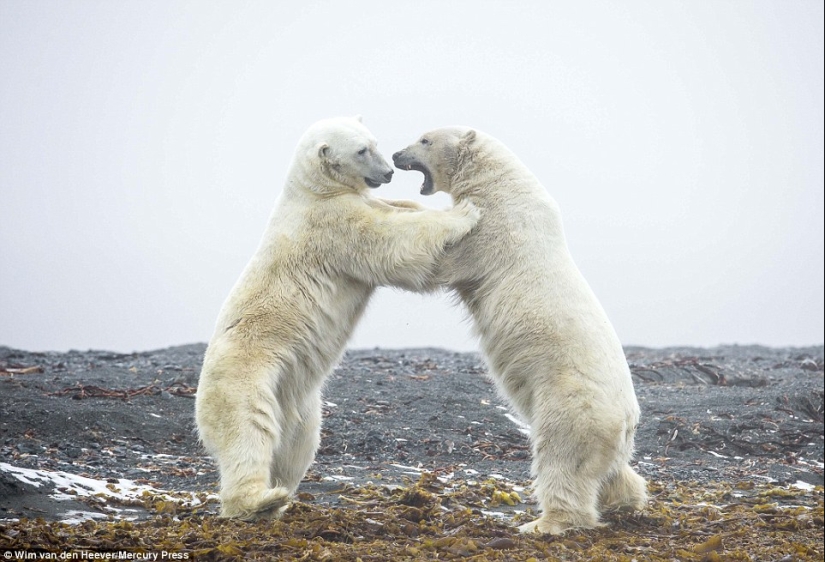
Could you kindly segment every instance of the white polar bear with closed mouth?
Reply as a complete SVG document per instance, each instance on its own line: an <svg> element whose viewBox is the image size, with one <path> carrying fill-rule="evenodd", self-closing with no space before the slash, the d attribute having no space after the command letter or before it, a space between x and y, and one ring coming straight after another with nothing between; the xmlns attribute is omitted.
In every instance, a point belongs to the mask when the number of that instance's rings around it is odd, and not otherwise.
<svg viewBox="0 0 825 562"><path fill-rule="evenodd" d="M424 172L423 195L444 190L458 204L472 202L482 214L475 230L449 249L440 266L439 281L453 289L471 313L494 380L520 416L530 424L535 493L543 513L540 518L521 527L522 532L534 531L558 534L572 528L590 528L598 525L600 511L627 507L641 510L646 504L646 482L629 465L640 412L623 349L601 305L572 260L567 247L557 204L526 166L500 142L486 134L460 127L434 130L392 157L397 168Z"/></svg>
<svg viewBox="0 0 825 562"><path fill-rule="evenodd" d="M477 224L478 212L470 203L445 211L428 210L413 202L385 201L371 196L368 189L389 182L393 171L377 150L375 139L358 118L335 118L316 123L301 138L280 196L258 248L225 302L205 356L196 397L196 420L202 443L217 461L221 480L221 516L251 519L279 516L313 460L320 439L321 389L327 375L340 358L345 345L375 288L383 284L421 290L432 274L445 246L459 240Z"/></svg>

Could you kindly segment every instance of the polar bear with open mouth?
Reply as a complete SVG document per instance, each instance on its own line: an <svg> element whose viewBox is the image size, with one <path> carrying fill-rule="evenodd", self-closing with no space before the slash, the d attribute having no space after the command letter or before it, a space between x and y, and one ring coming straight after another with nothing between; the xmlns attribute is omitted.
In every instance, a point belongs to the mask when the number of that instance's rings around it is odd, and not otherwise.
<svg viewBox="0 0 825 562"><path fill-rule="evenodd" d="M422 194L446 191L457 205L472 203L482 212L476 229L451 247L440 264L439 281L453 289L470 311L494 380L519 415L531 425L534 489L542 511L540 518L521 527L522 532L562 533L570 528L591 528L599 525L600 511L619 508L642 509L646 504L646 483L629 465L640 412L623 349L601 305L572 260L567 247L558 206L528 168L500 142L486 134L462 126L433 130L392 157L397 168L423 172Z"/></svg>

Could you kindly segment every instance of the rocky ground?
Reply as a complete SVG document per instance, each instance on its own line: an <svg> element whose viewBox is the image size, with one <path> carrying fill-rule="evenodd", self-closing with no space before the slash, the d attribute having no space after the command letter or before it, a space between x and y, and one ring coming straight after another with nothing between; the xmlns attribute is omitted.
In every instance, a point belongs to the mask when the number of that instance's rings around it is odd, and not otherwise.
<svg viewBox="0 0 825 562"><path fill-rule="evenodd" d="M537 508L529 500L529 448L524 427L513 418L485 375L487 369L479 355L434 349L376 350L350 351L330 378L325 393L322 445L292 510L281 524L307 528L307 517L361 517L334 532L279 542L279 556L310 559L372 559L353 545L369 537L368 520L388 528L376 514L416 509L417 527L433 529L431 539L404 531L377 551L376 555L418 559L482 556L492 559L523 559L553 555L509 532L508 524L528 517ZM100 352L36 353L0 347L0 549L22 547L55 549L63 539L73 542L128 520L145 535L160 519L230 525L215 518L218 473L197 442L194 425L194 394L205 346L192 345L134 354ZM692 501L678 494L728 493L726 506L745 502L758 521L779 521L755 509L776 499L807 517L777 543L778 552L801 559L821 559L823 460L823 347L777 348L727 346L715 348L626 349L643 415L637 438L636 469L651 482L652 512L679 519L673 510ZM214 550L231 537L240 537L253 527L234 526L199 550L174 542L180 551L215 558L256 551L252 539L236 540L238 552ZM607 519L612 532L656 535L659 523L639 515ZM736 552L731 543L701 547L718 534L702 530L685 551L699 559ZM464 533L470 524L490 523L492 531L482 539ZM700 498L682 525L701 520L698 511L711 504ZM448 527L460 508L469 511L460 531ZM610 541L601 535L586 551L591 556ZM636 560L660 559L639 549L627 555ZM759 497L761 502L731 501L733 497ZM550 538L542 544L568 548ZM816 527L818 539L804 538Z"/></svg>

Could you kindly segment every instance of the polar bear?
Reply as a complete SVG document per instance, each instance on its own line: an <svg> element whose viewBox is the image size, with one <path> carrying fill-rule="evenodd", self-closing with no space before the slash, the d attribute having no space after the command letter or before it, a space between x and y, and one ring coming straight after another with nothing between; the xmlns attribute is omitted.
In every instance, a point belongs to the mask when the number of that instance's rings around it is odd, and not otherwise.
<svg viewBox="0 0 825 562"><path fill-rule="evenodd" d="M196 420L201 442L218 463L221 485L221 516L249 520L279 516L313 460L320 438L322 384L336 362L375 288L382 284L419 290L432 275L445 246L456 242L473 228L480 216L472 204L463 204L446 211L429 210L413 202L386 201L371 196L368 190L390 181L393 171L376 148L376 140L358 118L335 118L317 122L300 139L283 188L259 246L222 307L205 355L196 396Z"/></svg>
<svg viewBox="0 0 825 562"><path fill-rule="evenodd" d="M641 510L646 504L646 482L629 465L640 412L623 349L601 305L572 260L567 247L558 206L537 179L515 155L493 137L466 127L442 128L425 134L415 143L393 155L394 164L400 169L421 171L425 178L420 193L447 192L457 204L472 202L481 212L481 219L474 231L450 248L440 264L439 281L450 287L468 308L496 385L519 415L531 426L534 487L542 512L539 519L521 526L521 531L559 534L571 528L591 528L599 525L600 510L628 507Z"/></svg>

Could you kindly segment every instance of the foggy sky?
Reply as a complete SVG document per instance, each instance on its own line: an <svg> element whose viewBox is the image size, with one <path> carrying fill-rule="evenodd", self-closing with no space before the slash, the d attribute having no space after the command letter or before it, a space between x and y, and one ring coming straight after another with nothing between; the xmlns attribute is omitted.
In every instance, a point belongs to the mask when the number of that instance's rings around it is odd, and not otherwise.
<svg viewBox="0 0 825 562"><path fill-rule="evenodd" d="M470 125L500 138L532 169L561 207L570 250L626 345L821 344L823 339L823 3L815 1L483 2L50 1L2 0L0 12L0 344L32 350L101 349L129 352L209 340L222 302L258 244L300 134L314 121L331 116L362 114L386 158L426 130L447 125ZM381 288L348 347L478 349L463 311L446 296L424 296ZM439 209L450 204L445 195L418 196L421 174L400 172L376 196L412 199Z"/></svg>

